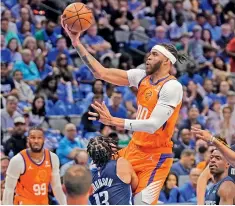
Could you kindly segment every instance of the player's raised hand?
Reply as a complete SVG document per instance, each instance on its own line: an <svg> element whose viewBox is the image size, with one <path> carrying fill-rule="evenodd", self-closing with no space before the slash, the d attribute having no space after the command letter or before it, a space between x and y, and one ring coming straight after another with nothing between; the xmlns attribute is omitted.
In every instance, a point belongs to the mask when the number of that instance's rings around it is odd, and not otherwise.
<svg viewBox="0 0 235 206"><path fill-rule="evenodd" d="M87 119L92 120L94 121L98 120L102 123L106 125L111 125L111 121L112 117L109 111L104 102L103 101L101 105L99 102L95 101L95 103L90 105L93 106L91 107L97 111L97 113L92 112L88 112L90 113L88 114L92 116Z"/></svg>
<svg viewBox="0 0 235 206"><path fill-rule="evenodd" d="M211 133L205 130L202 130L195 127L191 127L191 132L197 137L207 142L208 142L210 141L212 137Z"/></svg>
<svg viewBox="0 0 235 206"><path fill-rule="evenodd" d="M72 42L73 46L77 47L76 46L76 44L79 43L80 32L75 33L71 31L68 29L68 25L66 24L64 24L63 16L61 16L61 25L64 29L68 35Z"/></svg>

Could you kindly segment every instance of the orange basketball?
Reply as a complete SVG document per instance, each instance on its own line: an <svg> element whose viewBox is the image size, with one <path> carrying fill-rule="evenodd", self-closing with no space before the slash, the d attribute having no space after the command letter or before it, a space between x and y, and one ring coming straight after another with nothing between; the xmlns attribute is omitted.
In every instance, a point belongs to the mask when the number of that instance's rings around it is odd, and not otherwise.
<svg viewBox="0 0 235 206"><path fill-rule="evenodd" d="M82 3L73 3L69 5L65 8L65 9L62 16L63 20L63 24L66 25L66 24L68 25L68 29L73 32L84 31L88 29L94 22L94 18L92 12L92 10Z"/></svg>

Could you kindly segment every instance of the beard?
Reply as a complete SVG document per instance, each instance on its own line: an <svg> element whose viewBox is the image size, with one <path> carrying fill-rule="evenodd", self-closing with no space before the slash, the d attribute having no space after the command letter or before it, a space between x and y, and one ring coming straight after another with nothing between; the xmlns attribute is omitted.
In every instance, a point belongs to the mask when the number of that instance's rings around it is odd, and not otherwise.
<svg viewBox="0 0 235 206"><path fill-rule="evenodd" d="M159 61L159 62L155 64L152 66L150 66L150 70L147 69L146 72L147 75L151 75L158 71L160 68L162 64L162 61Z"/></svg>
<svg viewBox="0 0 235 206"><path fill-rule="evenodd" d="M44 144L44 142L40 148L33 148L32 144L29 142L29 148L30 148L32 152L36 153L40 153L42 151Z"/></svg>

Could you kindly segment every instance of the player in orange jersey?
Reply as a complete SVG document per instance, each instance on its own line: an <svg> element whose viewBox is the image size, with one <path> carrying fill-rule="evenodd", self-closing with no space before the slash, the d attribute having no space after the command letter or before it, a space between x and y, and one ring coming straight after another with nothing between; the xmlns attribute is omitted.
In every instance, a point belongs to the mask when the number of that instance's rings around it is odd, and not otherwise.
<svg viewBox="0 0 235 206"><path fill-rule="evenodd" d="M62 189L59 172L59 160L56 154L53 153L46 149L43 149L44 141L44 135L43 131L39 128L33 128L29 131L28 142L30 148L22 151L11 159L7 172L4 194L3 195L3 204L8 205L28 205L49 205L48 196L48 190L50 184L54 194L59 203L63 205L66 204L66 199Z"/></svg>
<svg viewBox="0 0 235 206"><path fill-rule="evenodd" d="M125 86L133 86L138 88L137 100L138 108L137 116L136 120L116 118L111 116L106 106L97 102L91 106L100 114L90 112L90 120L95 120L99 119L103 124L121 127L134 132L132 139L127 147L120 151L119 155L130 161L139 179L139 183L135 193L134 200L135 204L157 204L160 191L169 172L173 161L171 138L174 132L175 125L179 114L183 93L182 85L170 74L170 70L177 60L181 62L188 58L184 55L180 55L174 46L170 44L157 45L153 47L146 61L146 70L133 69L128 71L124 71L119 69L109 68L103 67L86 49L79 40L80 33L74 34L69 31L67 25L63 25L63 17L62 20L62 25L68 34L73 44L84 63L87 65L96 78L101 79L116 85Z"/></svg>

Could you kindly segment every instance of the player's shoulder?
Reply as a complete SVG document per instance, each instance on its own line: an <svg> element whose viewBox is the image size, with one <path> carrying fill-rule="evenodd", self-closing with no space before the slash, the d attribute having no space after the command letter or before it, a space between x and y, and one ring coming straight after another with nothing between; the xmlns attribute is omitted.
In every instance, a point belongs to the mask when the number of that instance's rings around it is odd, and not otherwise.
<svg viewBox="0 0 235 206"><path fill-rule="evenodd" d="M10 161L12 164L17 163L15 164L19 163L24 162L24 159L22 155L20 154L22 153L19 153L17 154L10 159Z"/></svg>
<svg viewBox="0 0 235 206"><path fill-rule="evenodd" d="M183 88L180 82L175 79L172 79L164 83L163 87L162 85L161 93L168 93L172 94L183 93Z"/></svg>

